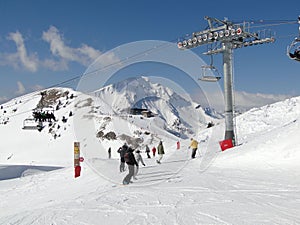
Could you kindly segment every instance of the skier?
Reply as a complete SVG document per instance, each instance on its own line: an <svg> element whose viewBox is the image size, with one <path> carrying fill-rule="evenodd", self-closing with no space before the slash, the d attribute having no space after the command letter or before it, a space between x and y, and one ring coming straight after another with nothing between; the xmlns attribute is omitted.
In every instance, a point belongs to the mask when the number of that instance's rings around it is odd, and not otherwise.
<svg viewBox="0 0 300 225"><path fill-rule="evenodd" d="M134 175L134 166L136 165L138 168L138 164L133 153L134 150L130 147L129 146L128 150L124 156L126 163L128 166L128 168L129 172L123 180L123 184L125 185L129 185L127 184L132 183L131 179Z"/></svg>
<svg viewBox="0 0 300 225"><path fill-rule="evenodd" d="M187 148L192 148L192 153L191 158L195 158L198 147L198 142L192 138L190 139L191 141L191 143L189 147Z"/></svg>
<svg viewBox="0 0 300 225"><path fill-rule="evenodd" d="M155 145L152 149L153 157L155 157L156 151Z"/></svg>
<svg viewBox="0 0 300 225"><path fill-rule="evenodd" d="M117 151L120 155L120 172L124 172L125 170L125 161L124 156L128 149L128 147L126 143L124 143L124 145L117 150L119 151Z"/></svg>
<svg viewBox="0 0 300 225"><path fill-rule="evenodd" d="M150 158L151 158L150 153L150 147L149 149L148 145L146 145L146 149L147 157Z"/></svg>
<svg viewBox="0 0 300 225"><path fill-rule="evenodd" d="M137 166L135 168L133 179L137 180L135 179L137 179L136 176L138 174L139 168L139 162L141 162L144 167L145 165L145 164L142 157L140 153L140 150L136 150L135 154L135 158L137 162Z"/></svg>
<svg viewBox="0 0 300 225"><path fill-rule="evenodd" d="M111 156L111 147L109 147L108 150L108 157L110 160Z"/></svg>
<svg viewBox="0 0 300 225"><path fill-rule="evenodd" d="M207 128L213 127L214 125L214 123L213 122L209 122L207 125Z"/></svg>
<svg viewBox="0 0 300 225"><path fill-rule="evenodd" d="M162 142L163 141L160 141L158 147L157 147L159 158L157 161L157 163L159 163L160 164L164 154L166 154L164 152L164 148Z"/></svg>

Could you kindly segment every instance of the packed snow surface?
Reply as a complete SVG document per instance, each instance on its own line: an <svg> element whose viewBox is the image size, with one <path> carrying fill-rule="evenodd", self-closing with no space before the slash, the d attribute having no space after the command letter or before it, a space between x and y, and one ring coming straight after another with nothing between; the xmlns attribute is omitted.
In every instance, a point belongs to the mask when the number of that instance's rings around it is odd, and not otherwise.
<svg viewBox="0 0 300 225"><path fill-rule="evenodd" d="M216 125L208 129L202 124L204 116L200 118L192 117L190 122L188 116L179 117L185 110L181 107L177 118L184 118L185 124L192 126L185 131L182 123L177 131L185 134L186 138L180 138L174 135L176 128L163 117L144 118L139 115L116 114L104 100L103 92L99 102L86 95L68 90L69 96L72 92L76 97L68 100L65 95L60 97L62 107L55 112L57 119L54 125L46 123L42 131L22 129L24 120L31 115L31 110L40 102L40 94L36 93L16 99L5 104L1 110L0 191L1 195L0 208L0 224L57 224L62 225L95 224L178 224L182 225L201 224L300 224L300 149L300 97L293 98L267 106L253 109L237 117L236 121L237 146L222 152L219 146L224 134L224 123L222 119L214 121ZM119 173L119 155L116 150L125 142L124 136L140 140L139 145L146 166L141 165L137 179L127 186L122 185L122 180L128 172ZM81 153L85 160L81 164L81 176L74 179L73 146L74 141L80 141ZM147 143L151 150L162 139L166 153L160 165L156 163L157 155L146 158L145 147ZM191 159L190 136L200 141L196 159ZM117 137L116 141L98 137L99 131L106 133L113 130ZM107 148L112 147L112 158L108 159ZM165 99L161 105L165 107L170 101ZM173 113L169 106L163 113ZM196 120L200 123L196 127L192 127ZM180 149L177 149L177 141L180 141ZM67 122L60 121L64 115ZM69 116L71 110L75 115ZM110 99L112 103L118 99Z"/></svg>

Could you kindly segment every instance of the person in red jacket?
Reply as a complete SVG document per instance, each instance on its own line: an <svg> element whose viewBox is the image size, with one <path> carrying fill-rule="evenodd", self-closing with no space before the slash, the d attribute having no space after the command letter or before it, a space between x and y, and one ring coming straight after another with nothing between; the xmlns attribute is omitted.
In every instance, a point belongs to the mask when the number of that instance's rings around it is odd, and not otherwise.
<svg viewBox="0 0 300 225"><path fill-rule="evenodd" d="M152 149L153 157L155 157L156 151L155 145Z"/></svg>

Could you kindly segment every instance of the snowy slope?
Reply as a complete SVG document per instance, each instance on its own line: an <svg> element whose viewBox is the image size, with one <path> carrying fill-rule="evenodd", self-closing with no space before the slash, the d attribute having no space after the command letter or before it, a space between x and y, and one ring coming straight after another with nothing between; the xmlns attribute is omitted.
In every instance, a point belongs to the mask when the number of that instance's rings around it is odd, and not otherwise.
<svg viewBox="0 0 300 225"><path fill-rule="evenodd" d="M83 114L87 114L93 120L91 137L95 137L98 132L114 132L118 136L135 136L144 140L140 145L150 144L152 141L161 139L165 136L172 138L170 139L186 138L197 133L199 129L205 127L208 121L215 120L214 118L208 116L201 107L196 109L196 103L190 103L169 89L165 88L158 84L151 84L147 78L144 77L139 79L130 79L119 83L115 85L106 87L96 93L96 97L78 93L70 89L61 88L48 89L48 96L51 96L51 91L60 93L53 102L50 102L47 108L53 107L57 121L52 123L44 122L44 128L40 133L36 130L26 130L21 128L25 125L25 120L32 117L33 110L38 109L42 98L41 92L34 93L14 99L3 105L0 111L0 120L2 123L0 129L3 139L0 164L22 164L39 165L50 164L56 166L63 166L72 164L72 142L79 141L82 128L85 124L81 125ZM152 118L144 119L140 116L130 116L127 109L131 107L144 107L157 115ZM103 146L109 148L104 139L101 143L95 142L94 149L98 149ZM117 137L116 145L121 145L125 140L121 138ZM125 124L126 130L118 129L119 124ZM67 118L67 123L62 122L63 117ZM27 158L28 150L32 153ZM146 132L150 133L147 136L142 134ZM74 116L69 116L71 110ZM60 107L56 110L59 101ZM71 95L77 96L71 99ZM73 140L70 144L67 140ZM60 149L66 149L64 152ZM74 122L77 127L74 127Z"/></svg>
<svg viewBox="0 0 300 225"><path fill-rule="evenodd" d="M178 138L166 130L164 118L158 117L143 119L139 116L116 116L107 103L96 100L90 101L88 96L74 92L78 97L69 104L74 104L74 113L73 122L66 126L66 132L61 132L61 139L66 144L59 149L59 141L53 141L47 132L30 131L26 132L20 129L21 117L18 122L10 120L6 125L1 125L0 131L8 141L5 148L0 151L1 167L1 173L14 173L6 168L8 164L33 164L32 159L38 164L66 166L61 169L48 172L27 171L32 175L14 179L1 179L0 184L1 202L0 224L145 224L178 224L182 225L201 224L300 224L300 207L299 146L300 142L299 137L300 97L252 110L236 118L238 145L221 153L218 143L224 136L224 123L220 120L220 124L209 129L193 128L197 134L192 136L201 141L196 159L190 161L189 139L181 139L181 150L175 149ZM125 174L119 172L119 157L115 150L126 140L135 141L142 138L141 151L144 145L156 146L159 140L163 139L166 152L161 165L156 164L155 158L147 159L142 152L146 166L139 169L138 180L126 187L120 184ZM74 180L74 169L72 163L72 145L74 140L80 140L85 161L82 165L82 175ZM43 139L50 146L55 144L54 155L37 155L37 149L41 149L36 143L42 144ZM17 144L9 140L16 131L20 143L30 145L26 150L26 154L15 157L20 150ZM105 134L113 130L118 137L117 141L95 137L100 130ZM38 96L36 100L31 99L26 107L33 108L38 101ZM60 118L71 110L67 107L58 112ZM113 152L112 159L107 158L107 148L112 146ZM15 103L11 102L4 108L11 109ZM24 101L16 106L21 111ZM10 160L6 158L10 152L14 153ZM60 157L64 158L62 163L54 163L55 159L60 162ZM64 147L70 144L70 150Z"/></svg>
<svg viewBox="0 0 300 225"><path fill-rule="evenodd" d="M72 109L75 98L73 99L67 99L64 93L75 94L75 92L69 89L58 88L49 90L47 91L57 90L58 94L63 96L58 97L55 103L49 105L48 109L52 106L56 108L58 100L61 102L59 109L55 110L56 122L43 122L44 128L40 133L38 130L29 130L23 129L25 120L32 117L33 110L38 108L38 105L41 100L41 92L32 93L12 100L7 103L2 105L1 114L1 119L9 121L5 124L3 122L0 126L0 131L2 139L0 158L0 164L6 164L45 165L57 165L62 166L69 165L72 160L72 152L61 150L67 147L65 140L73 140L74 136L72 118L69 118L69 114ZM69 120L65 123L61 122L64 115ZM56 139L54 139L54 134L58 135Z"/></svg>
<svg viewBox="0 0 300 225"><path fill-rule="evenodd" d="M237 151L230 153L232 155L230 161L227 157L226 162L222 162L222 167L224 164L232 166L233 164L238 162L239 165L246 166L266 167L274 165L278 166L283 165L286 167L298 167L298 163L295 163L300 159L299 143L300 113L300 97L296 97L280 102L259 108L255 108L238 117L236 121L237 125L238 138L241 145L236 148ZM238 154L241 150L244 154ZM252 148L248 149L250 145Z"/></svg>

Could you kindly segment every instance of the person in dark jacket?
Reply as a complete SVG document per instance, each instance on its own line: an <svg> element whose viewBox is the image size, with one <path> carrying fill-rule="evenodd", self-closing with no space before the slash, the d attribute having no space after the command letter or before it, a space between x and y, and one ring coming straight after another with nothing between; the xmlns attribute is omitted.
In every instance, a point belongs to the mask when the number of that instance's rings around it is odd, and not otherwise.
<svg viewBox="0 0 300 225"><path fill-rule="evenodd" d="M158 146L157 149L159 157L159 160L158 158L157 163L159 163L160 164L164 154L165 154L164 149L162 142L163 141L160 141Z"/></svg>
<svg viewBox="0 0 300 225"><path fill-rule="evenodd" d="M119 151L117 151L120 155L120 172L124 172L125 170L125 161L124 157L126 152L127 152L128 148L127 144L125 142L124 145L117 150Z"/></svg>
<svg viewBox="0 0 300 225"><path fill-rule="evenodd" d="M150 149L148 145L146 145L146 153L148 158L151 158L150 153Z"/></svg>
<svg viewBox="0 0 300 225"><path fill-rule="evenodd" d="M127 184L132 183L131 179L134 175L134 166L138 166L138 164L133 153L134 150L130 147L129 147L127 152L124 156L126 163L128 166L129 173L126 176L123 180L123 184L125 185L129 185Z"/></svg>
<svg viewBox="0 0 300 225"><path fill-rule="evenodd" d="M109 147L108 150L108 158L111 159L111 147Z"/></svg>

